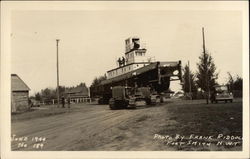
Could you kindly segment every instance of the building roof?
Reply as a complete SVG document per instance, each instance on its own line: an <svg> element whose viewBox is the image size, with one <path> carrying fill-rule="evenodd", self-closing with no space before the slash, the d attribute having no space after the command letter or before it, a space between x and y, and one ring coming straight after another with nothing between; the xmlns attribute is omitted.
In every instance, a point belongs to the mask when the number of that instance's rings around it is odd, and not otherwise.
<svg viewBox="0 0 250 159"><path fill-rule="evenodd" d="M29 91L30 89L20 77L16 74L11 74L11 91Z"/></svg>
<svg viewBox="0 0 250 159"><path fill-rule="evenodd" d="M67 94L75 94L79 95L88 96L88 89L86 87L82 86L79 86L74 88L68 89L64 92Z"/></svg>

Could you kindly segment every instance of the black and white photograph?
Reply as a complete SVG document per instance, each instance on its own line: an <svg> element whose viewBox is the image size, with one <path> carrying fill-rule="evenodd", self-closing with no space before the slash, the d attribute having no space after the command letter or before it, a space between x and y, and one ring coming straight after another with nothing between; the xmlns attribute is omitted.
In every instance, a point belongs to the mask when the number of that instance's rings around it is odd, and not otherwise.
<svg viewBox="0 0 250 159"><path fill-rule="evenodd" d="M232 158L249 158L249 64L248 29L248 1L155 1L76 1L72 2L66 1L49 2L43 1L10 2L6 1L1 4L2 11L1 50L1 113L3 126L1 131L2 143L8 143L6 147L1 143L1 148L7 158L15 158L26 156L46 153L47 157L56 158L79 155L78 157L101 158L123 158L134 153L136 158L169 158L180 155L179 158L188 158L188 152L197 157L201 155L207 158L225 157ZM173 156L167 154L173 152ZM66 153L64 156L59 153Z"/></svg>

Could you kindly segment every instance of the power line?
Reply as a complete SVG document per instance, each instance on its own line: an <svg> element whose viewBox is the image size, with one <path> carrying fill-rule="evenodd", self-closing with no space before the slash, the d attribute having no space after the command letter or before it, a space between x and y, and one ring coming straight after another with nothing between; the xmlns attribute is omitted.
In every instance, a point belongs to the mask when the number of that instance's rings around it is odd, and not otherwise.
<svg viewBox="0 0 250 159"><path fill-rule="evenodd" d="M59 40L61 39L56 39L57 54L57 99L58 103L57 101L57 107L61 106L60 105L60 101L59 103L60 100L59 95L59 62L58 57L59 59L58 55L59 57L58 52L58 48Z"/></svg>

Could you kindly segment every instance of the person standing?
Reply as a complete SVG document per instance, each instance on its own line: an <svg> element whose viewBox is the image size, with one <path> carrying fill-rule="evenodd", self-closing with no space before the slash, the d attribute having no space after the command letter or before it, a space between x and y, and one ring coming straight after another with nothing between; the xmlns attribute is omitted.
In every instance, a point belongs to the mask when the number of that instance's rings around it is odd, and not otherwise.
<svg viewBox="0 0 250 159"><path fill-rule="evenodd" d="M126 58L122 57L122 64L124 67L125 63L125 59Z"/></svg>
<svg viewBox="0 0 250 159"><path fill-rule="evenodd" d="M61 99L62 101L62 108L65 108L65 99L63 95Z"/></svg>
<svg viewBox="0 0 250 159"><path fill-rule="evenodd" d="M122 64L122 60L120 58L117 60L118 62L120 68Z"/></svg>
<svg viewBox="0 0 250 159"><path fill-rule="evenodd" d="M70 97L67 98L68 108L70 108Z"/></svg>

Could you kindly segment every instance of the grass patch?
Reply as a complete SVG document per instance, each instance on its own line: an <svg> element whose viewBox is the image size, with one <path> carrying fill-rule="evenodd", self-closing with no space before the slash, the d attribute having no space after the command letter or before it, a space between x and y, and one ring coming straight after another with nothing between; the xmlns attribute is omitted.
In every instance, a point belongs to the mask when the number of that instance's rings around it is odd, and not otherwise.
<svg viewBox="0 0 250 159"><path fill-rule="evenodd" d="M13 122L23 120L27 120L37 118L47 117L50 116L57 115L65 113L68 113L72 111L67 108L47 108L49 109L44 109L38 110L40 109L35 110L31 110L26 112L18 113L12 113L11 116L11 121Z"/></svg>
<svg viewBox="0 0 250 159"><path fill-rule="evenodd" d="M165 135L169 135L173 137L177 134L184 135L187 139L182 140L187 142L189 136L192 134L200 136L214 136L215 141L211 142L214 146L215 150L219 151L228 150L235 150L233 151L241 150L241 144L236 147L232 146L222 145L224 146L216 146L217 141L216 140L216 136L219 134L234 136L242 136L242 102L236 103L230 103L226 104L222 103L216 104L202 104L176 105L167 107L167 113L170 115L166 119L166 124L162 126L158 133ZM210 151L211 147L207 146L181 145L183 146L176 146L177 150L188 151ZM200 140L194 140L192 141L205 142L209 142L211 140L202 139ZM176 124L169 124L170 121L176 121Z"/></svg>
<svg viewBox="0 0 250 159"><path fill-rule="evenodd" d="M163 130L162 128L161 133L166 134L172 133L176 134L176 133L184 135L196 134L199 135L217 135L220 133L227 135L232 135L236 136L238 135L242 136L242 102L237 103L224 104L210 104L208 105L204 104L182 105L173 106L167 108L171 115L171 119L176 121L177 123L173 129L168 129L167 125Z"/></svg>

